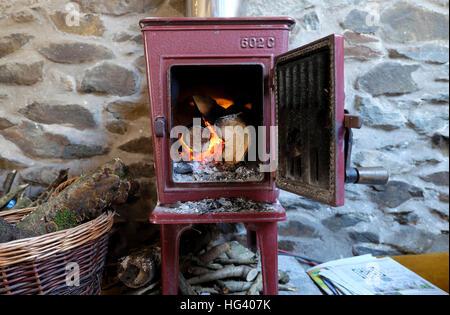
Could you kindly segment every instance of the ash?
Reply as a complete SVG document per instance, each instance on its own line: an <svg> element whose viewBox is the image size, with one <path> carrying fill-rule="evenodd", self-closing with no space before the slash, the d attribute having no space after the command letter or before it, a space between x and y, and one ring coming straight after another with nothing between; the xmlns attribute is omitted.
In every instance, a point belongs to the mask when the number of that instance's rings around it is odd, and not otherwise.
<svg viewBox="0 0 450 315"><path fill-rule="evenodd" d="M179 183L206 182L247 182L262 181L265 175L259 171L259 165L256 163L251 164L246 162L242 162L237 164L217 163L204 163L194 162L190 163L182 162L173 162L173 181Z"/></svg>
<svg viewBox="0 0 450 315"><path fill-rule="evenodd" d="M217 199L205 199L198 201L178 202L168 205L164 205L164 207L172 209L176 213L194 213L201 214L231 212L266 212L274 210L273 203L257 202L244 198L219 198Z"/></svg>

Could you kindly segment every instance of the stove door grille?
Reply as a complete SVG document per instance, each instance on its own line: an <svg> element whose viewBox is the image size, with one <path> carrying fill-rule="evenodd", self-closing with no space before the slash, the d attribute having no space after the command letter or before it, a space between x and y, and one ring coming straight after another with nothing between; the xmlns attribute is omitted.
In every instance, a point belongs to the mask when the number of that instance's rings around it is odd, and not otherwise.
<svg viewBox="0 0 450 315"><path fill-rule="evenodd" d="M278 164L276 180L277 187L320 202L335 206L342 205L344 200L344 182L343 133L342 123L344 112L343 70L343 40L341 36L332 35L325 38L281 55L275 59L274 76L276 107L276 123L278 127Z"/></svg>

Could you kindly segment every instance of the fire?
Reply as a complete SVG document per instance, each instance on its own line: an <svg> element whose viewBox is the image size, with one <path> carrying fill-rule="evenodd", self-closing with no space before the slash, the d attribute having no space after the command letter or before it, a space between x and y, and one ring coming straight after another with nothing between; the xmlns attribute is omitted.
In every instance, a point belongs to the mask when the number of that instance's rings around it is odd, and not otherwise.
<svg viewBox="0 0 450 315"><path fill-rule="evenodd" d="M235 103L231 100L224 98L213 98L219 106L223 107L224 109L228 109L230 106L234 104Z"/></svg>
<svg viewBox="0 0 450 315"><path fill-rule="evenodd" d="M207 128L210 132L210 137L208 147L204 152L194 152L194 150L185 143L183 139L183 134L180 139L181 144L184 149L189 155L188 159L193 161L204 162L212 161L217 154L221 154L225 143L217 134L214 129L209 122L203 119Z"/></svg>

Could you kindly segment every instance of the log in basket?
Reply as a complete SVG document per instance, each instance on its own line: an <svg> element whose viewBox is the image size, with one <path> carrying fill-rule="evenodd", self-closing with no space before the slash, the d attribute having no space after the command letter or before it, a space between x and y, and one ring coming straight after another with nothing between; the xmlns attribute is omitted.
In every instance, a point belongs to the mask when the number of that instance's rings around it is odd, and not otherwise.
<svg viewBox="0 0 450 315"><path fill-rule="evenodd" d="M101 287L102 272L107 251L108 235L113 223L114 214L110 212L103 214L95 219L73 228L26 239L22 239L0 244L0 295L49 294L74 295L100 295ZM0 211L0 217L14 224L36 208ZM73 276L79 267L79 286Z"/></svg>

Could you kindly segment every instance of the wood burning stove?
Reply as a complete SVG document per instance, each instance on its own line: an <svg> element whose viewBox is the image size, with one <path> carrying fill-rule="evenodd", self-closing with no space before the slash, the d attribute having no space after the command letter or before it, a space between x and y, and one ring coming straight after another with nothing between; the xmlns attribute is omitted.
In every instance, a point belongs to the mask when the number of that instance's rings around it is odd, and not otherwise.
<svg viewBox="0 0 450 315"><path fill-rule="evenodd" d="M278 196L277 187L334 206L344 205L344 182L381 184L387 181L387 172L381 168L365 169L351 168L350 162L352 138L351 128L360 128L360 118L344 112L343 38L338 35L332 35L305 46L288 52L289 31L295 22L289 18L147 18L140 21L144 37L154 154L159 203L152 213L150 221L161 225L163 294L177 294L178 272L178 247L181 234L195 223L224 223L243 222L248 231L256 232L261 255L261 262L265 294L278 294L277 259L277 222L286 219L286 213L280 204L275 203ZM229 203L231 197L245 197L256 202L268 202L269 211L252 211L243 206L243 211L199 213L188 208L168 205L180 201L196 201L211 198L208 203ZM226 133L228 127L233 127L234 133ZM249 232L249 240L253 242L255 237ZM207 137L197 136L207 130ZM277 156L268 153L278 152Z"/></svg>
<svg viewBox="0 0 450 315"><path fill-rule="evenodd" d="M386 173L379 170L359 170L349 168L351 137L350 127L358 127L359 118L344 114L343 37L332 35L287 53L289 32L295 21L289 18L148 18L140 21L144 37L154 150L159 200L161 204L221 197L246 197L256 201L275 202L278 195L277 187L335 206L344 205L344 181L356 182L363 177L372 182L386 181ZM184 135L180 148L187 148L191 158L190 162L176 162L171 159L170 150L176 139L169 137L174 126L183 126L195 133L193 123L196 119L199 126L209 128L219 118L237 114L231 124L255 127L256 135L249 139L245 134L241 141L256 151L273 152L278 142L278 167L270 172L259 172L260 159L247 161L249 151L238 153L225 147L224 154L234 159L244 157L241 163L228 163L217 161L206 163L202 160L208 152L212 155L214 144L208 143L200 143L200 152L184 143L190 135ZM278 126L278 137L271 136L269 126ZM268 140L260 145L259 137L264 137ZM213 135L219 143L225 139ZM265 128L262 136L260 126ZM214 110L211 104L220 109Z"/></svg>

